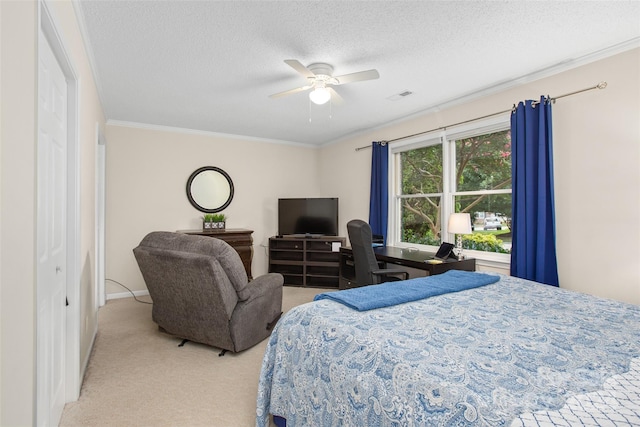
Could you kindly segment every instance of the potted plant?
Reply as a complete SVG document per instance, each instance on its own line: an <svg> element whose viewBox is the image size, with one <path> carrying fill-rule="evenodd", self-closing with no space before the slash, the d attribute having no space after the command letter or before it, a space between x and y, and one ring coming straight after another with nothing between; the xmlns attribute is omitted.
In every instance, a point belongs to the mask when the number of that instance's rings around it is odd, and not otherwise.
<svg viewBox="0 0 640 427"><path fill-rule="evenodd" d="M213 228L212 224L214 223L213 218L214 220L214 214L206 214L202 216L203 220L203 229L209 229Z"/></svg>
<svg viewBox="0 0 640 427"><path fill-rule="evenodd" d="M203 215L203 229L225 229L226 215L219 213L212 214L211 212L207 214Z"/></svg>
<svg viewBox="0 0 640 427"><path fill-rule="evenodd" d="M226 215L221 213L217 213L212 215L212 227L210 228L217 229L225 229L226 219Z"/></svg>

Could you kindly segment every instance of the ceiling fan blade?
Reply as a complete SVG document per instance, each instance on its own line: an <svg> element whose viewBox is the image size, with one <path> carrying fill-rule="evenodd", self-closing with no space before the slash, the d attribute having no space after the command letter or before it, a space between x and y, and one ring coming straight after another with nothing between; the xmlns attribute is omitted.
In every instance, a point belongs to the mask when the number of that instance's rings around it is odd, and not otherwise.
<svg viewBox="0 0 640 427"><path fill-rule="evenodd" d="M326 88L328 89L331 95L331 102L335 105L340 105L344 104L344 99L339 95L337 91L336 91L331 87Z"/></svg>
<svg viewBox="0 0 640 427"><path fill-rule="evenodd" d="M288 95L307 90L313 87L313 85L305 85L307 86L300 87L293 89L285 91L270 95L269 97L272 98L277 98Z"/></svg>
<svg viewBox="0 0 640 427"><path fill-rule="evenodd" d="M315 78L315 74L312 72L298 61L293 59L283 61L286 63L297 71L306 78Z"/></svg>
<svg viewBox="0 0 640 427"><path fill-rule="evenodd" d="M377 70L373 69L365 71L357 72L334 77L338 81L337 85L360 81L370 80L379 78L379 74Z"/></svg>

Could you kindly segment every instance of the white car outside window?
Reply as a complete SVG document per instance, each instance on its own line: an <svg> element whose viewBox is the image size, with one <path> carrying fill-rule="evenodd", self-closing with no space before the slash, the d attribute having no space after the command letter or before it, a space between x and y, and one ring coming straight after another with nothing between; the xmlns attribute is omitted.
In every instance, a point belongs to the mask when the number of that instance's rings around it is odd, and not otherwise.
<svg viewBox="0 0 640 427"><path fill-rule="evenodd" d="M501 230L502 229L502 225L501 221L497 218L493 217L488 217L490 218L485 218L484 223L484 230L488 230L493 229Z"/></svg>

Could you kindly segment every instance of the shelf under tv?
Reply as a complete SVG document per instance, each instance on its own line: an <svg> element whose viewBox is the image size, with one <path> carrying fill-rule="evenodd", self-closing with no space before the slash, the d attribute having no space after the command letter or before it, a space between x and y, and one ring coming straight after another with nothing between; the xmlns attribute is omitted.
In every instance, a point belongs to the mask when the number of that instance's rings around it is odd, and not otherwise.
<svg viewBox="0 0 640 427"><path fill-rule="evenodd" d="M287 286L330 288L339 288L339 263L340 257L339 248L345 245L345 238L338 236L328 236L306 237L306 235L287 235L269 238L269 272L275 272L283 275Z"/></svg>

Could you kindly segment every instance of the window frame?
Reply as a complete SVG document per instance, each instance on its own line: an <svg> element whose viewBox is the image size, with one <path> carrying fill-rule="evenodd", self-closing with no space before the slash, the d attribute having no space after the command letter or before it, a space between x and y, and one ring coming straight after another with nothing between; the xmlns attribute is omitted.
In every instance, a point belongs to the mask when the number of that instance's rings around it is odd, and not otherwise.
<svg viewBox="0 0 640 427"><path fill-rule="evenodd" d="M454 242L455 236L448 232L448 218L455 208L455 196L474 194L488 194L487 190L462 191L457 193L455 178L456 167L455 146L456 141L474 136L503 131L510 129L510 113L505 113L498 116L446 128L427 133L414 138L395 142L389 144L389 220L387 234L387 244L403 248L413 248L434 253L439 249L435 246L401 242L401 223L400 202L401 198L420 196L440 196L442 201L441 220L441 241ZM437 144L442 144L443 156L443 193L425 195L421 194L405 195L401 194L400 169L400 153ZM486 261L488 265L504 266L510 264L510 254L506 254L465 249L464 252L466 256L482 261ZM510 194L513 189L502 189L500 190L490 190L489 194Z"/></svg>

